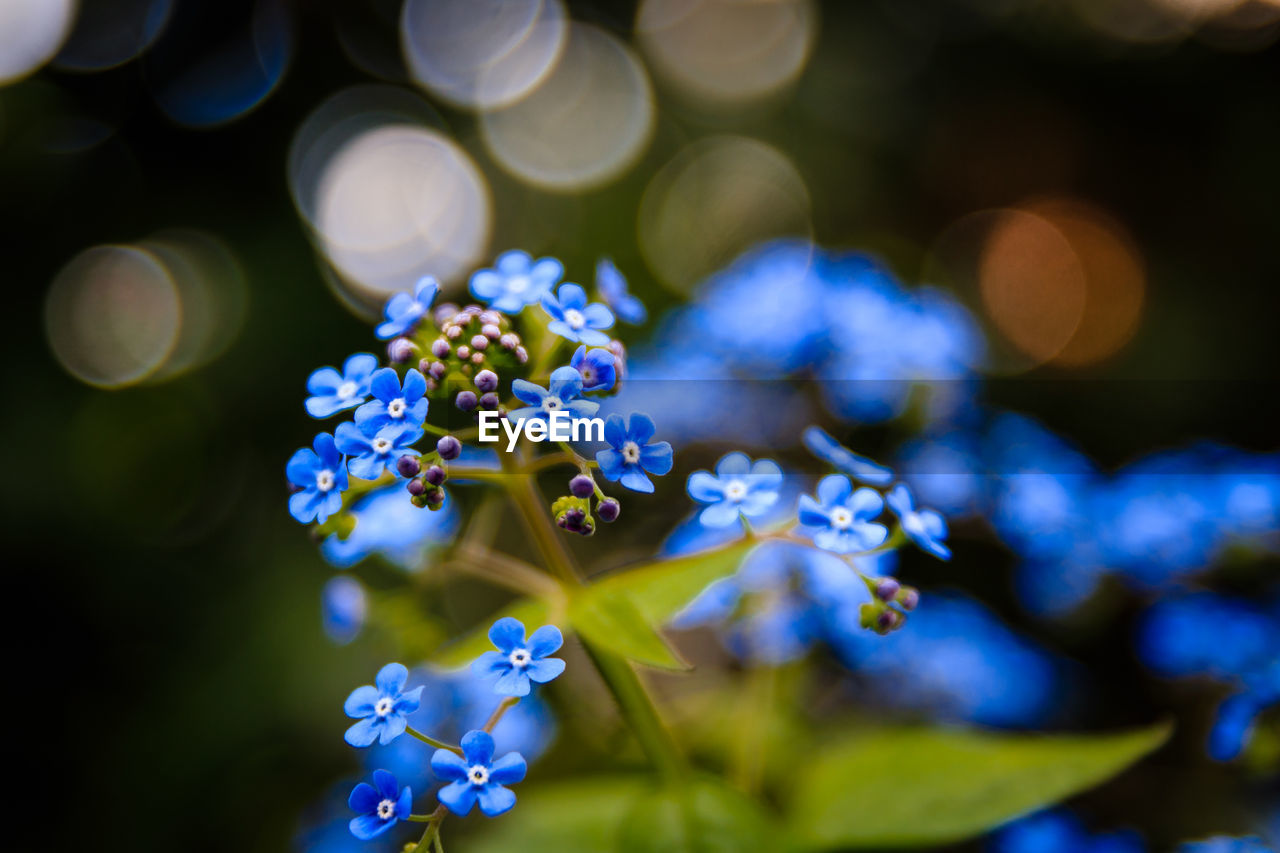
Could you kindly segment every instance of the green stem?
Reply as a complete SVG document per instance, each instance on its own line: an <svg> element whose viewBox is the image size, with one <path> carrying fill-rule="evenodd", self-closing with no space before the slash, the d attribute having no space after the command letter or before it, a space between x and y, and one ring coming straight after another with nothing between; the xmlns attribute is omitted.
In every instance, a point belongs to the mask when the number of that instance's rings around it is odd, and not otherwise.
<svg viewBox="0 0 1280 853"><path fill-rule="evenodd" d="M431 737L417 730L408 725L406 732L417 739L431 746L441 749L452 751L459 754L462 752L460 747Z"/></svg>
<svg viewBox="0 0 1280 853"><path fill-rule="evenodd" d="M484 732L492 733L493 730L508 710L516 705L520 701L519 697L510 696L500 702L483 727Z"/></svg>
<svg viewBox="0 0 1280 853"><path fill-rule="evenodd" d="M433 843L434 853L444 853L441 837L438 831L433 838Z"/></svg>
<svg viewBox="0 0 1280 853"><path fill-rule="evenodd" d="M427 853L438 837L440 826L447 813L446 807L442 803L428 816L426 828L419 842L413 849L412 853Z"/></svg>

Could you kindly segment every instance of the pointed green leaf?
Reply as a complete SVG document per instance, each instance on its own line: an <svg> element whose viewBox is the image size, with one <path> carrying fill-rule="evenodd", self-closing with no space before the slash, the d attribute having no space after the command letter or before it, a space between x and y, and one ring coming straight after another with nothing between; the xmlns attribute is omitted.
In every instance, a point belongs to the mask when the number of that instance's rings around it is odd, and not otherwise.
<svg viewBox="0 0 1280 853"><path fill-rule="evenodd" d="M610 594L623 593L634 602L643 617L652 624L663 624L682 609L709 584L734 572L748 553L760 544L758 540L745 539L720 548L641 565L612 574L593 584L592 589L601 590Z"/></svg>
<svg viewBox="0 0 1280 853"><path fill-rule="evenodd" d="M586 640L597 646L607 649L630 660L666 669L688 669L687 664L680 659L644 616L639 608L624 592L600 586L584 588L573 596L570 602L568 618L572 628Z"/></svg>
<svg viewBox="0 0 1280 853"><path fill-rule="evenodd" d="M542 625L554 622L551 603L544 599L527 598L515 601L475 627L461 638L438 649L430 658L431 662L444 668L451 669L468 665L483 653L494 648L487 635L488 630L497 619L508 616L515 618L523 623L530 633Z"/></svg>
<svg viewBox="0 0 1280 853"><path fill-rule="evenodd" d="M1172 728L1163 724L1139 730L1103 735L1009 735L972 731L913 728L872 729L826 747L798 773L790 817L794 833L810 842L810 849L932 845L956 841L980 834L1019 815L1053 803L1105 781L1162 744Z"/></svg>

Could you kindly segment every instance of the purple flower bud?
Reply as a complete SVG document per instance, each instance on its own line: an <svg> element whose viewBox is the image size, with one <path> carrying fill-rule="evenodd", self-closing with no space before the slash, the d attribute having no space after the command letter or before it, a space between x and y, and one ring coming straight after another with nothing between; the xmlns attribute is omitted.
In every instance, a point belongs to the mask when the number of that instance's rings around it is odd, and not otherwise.
<svg viewBox="0 0 1280 853"><path fill-rule="evenodd" d="M892 609L886 609L880 613L877 619L877 627L883 631L890 631L898 626L902 618L898 612Z"/></svg>
<svg viewBox="0 0 1280 853"><path fill-rule="evenodd" d="M398 459L396 465L397 470L403 477L415 477L421 470L421 466L418 458L412 455L405 454Z"/></svg>
<svg viewBox="0 0 1280 853"><path fill-rule="evenodd" d="M433 392L439 387L437 381L431 377L427 377L425 381L428 392Z"/></svg>
<svg viewBox="0 0 1280 853"><path fill-rule="evenodd" d="M417 348L411 340L405 337L399 337L390 341L387 346L387 353L390 361L398 364L407 362L413 355Z"/></svg>
<svg viewBox="0 0 1280 853"><path fill-rule="evenodd" d="M424 495L429 505L439 505L444 501L445 495L444 491L437 487L428 490Z"/></svg>
<svg viewBox="0 0 1280 853"><path fill-rule="evenodd" d="M429 374L431 364L433 363L431 358L425 357L419 361L418 370L424 374Z"/></svg>
<svg viewBox="0 0 1280 853"><path fill-rule="evenodd" d="M520 343L520 337L513 333L502 334L500 339L500 343L505 349L510 350L515 349Z"/></svg>
<svg viewBox="0 0 1280 853"><path fill-rule="evenodd" d="M434 379L439 380L443 379L447 372L447 366L442 362L437 361L430 364L428 370L430 376Z"/></svg>
<svg viewBox="0 0 1280 853"><path fill-rule="evenodd" d="M470 341L472 348L477 351L482 351L488 347L489 339L483 335L477 334L472 337Z"/></svg>
<svg viewBox="0 0 1280 853"><path fill-rule="evenodd" d="M527 363L528 359L528 351L522 346L517 346L515 349L515 355L518 363L523 364Z"/></svg>
<svg viewBox="0 0 1280 853"><path fill-rule="evenodd" d="M433 318L438 326L443 324L458 311L458 305L451 303L443 303L437 306L433 314Z"/></svg>
<svg viewBox="0 0 1280 853"><path fill-rule="evenodd" d="M606 498L598 503L596 510L601 520L608 523L615 521L620 516L620 504L615 498Z"/></svg>
<svg viewBox="0 0 1280 853"><path fill-rule="evenodd" d="M441 466L435 465L428 467L425 473L424 478L426 482L434 486L439 486L446 480L446 472Z"/></svg>
<svg viewBox="0 0 1280 853"><path fill-rule="evenodd" d="M420 479L411 479L407 485L407 489L410 494L414 496L420 496L424 494L426 490L426 486Z"/></svg>
<svg viewBox="0 0 1280 853"><path fill-rule="evenodd" d="M494 371L486 369L478 372L474 378L474 385L482 392L491 392L497 389L499 381L499 377Z"/></svg>
<svg viewBox="0 0 1280 853"><path fill-rule="evenodd" d="M501 335L500 327L494 323L486 322L481 329L481 333L487 338L491 340L498 340ZM484 319L482 316L482 322Z"/></svg>
<svg viewBox="0 0 1280 853"><path fill-rule="evenodd" d="M569 485L570 491L575 497L582 498L590 497L594 492L594 481L590 476L583 474L578 474L571 479Z"/></svg>
<svg viewBox="0 0 1280 853"><path fill-rule="evenodd" d="M446 358L450 354L451 348L449 342L443 338L438 338L432 343L431 350L432 354L438 359Z"/></svg>
<svg viewBox="0 0 1280 853"><path fill-rule="evenodd" d="M457 357L462 360L465 360L469 358L471 354L471 349L465 345L460 345L457 350Z"/></svg>
<svg viewBox="0 0 1280 853"><path fill-rule="evenodd" d="M492 310L485 310L480 313L479 318L483 324L487 325L498 326L501 322L501 314Z"/></svg>
<svg viewBox="0 0 1280 853"><path fill-rule="evenodd" d="M485 359L484 353L476 352L472 354L470 361L474 364L478 365L484 363Z"/></svg>
<svg viewBox="0 0 1280 853"><path fill-rule="evenodd" d="M460 411L469 412L477 408L478 402L477 396L473 391L465 390L459 392L455 399L455 404Z"/></svg>
<svg viewBox="0 0 1280 853"><path fill-rule="evenodd" d="M462 449L462 444L456 437L450 435L440 438L437 443L436 449L441 458L447 461L456 459L460 456Z"/></svg>
<svg viewBox="0 0 1280 853"><path fill-rule="evenodd" d="M500 404L500 400L497 394L493 392L489 392L482 395L479 399L479 404L482 408L492 410L497 409Z"/></svg>
<svg viewBox="0 0 1280 853"><path fill-rule="evenodd" d="M905 610L910 611L914 610L918 606L919 600L919 594L916 589L908 587L904 587L897 595L898 604Z"/></svg>
<svg viewBox="0 0 1280 853"><path fill-rule="evenodd" d="M884 578L877 583L875 591L876 597L883 601L887 602L893 600L898 593L901 587L900 583L896 579L890 578Z"/></svg>
<svg viewBox="0 0 1280 853"><path fill-rule="evenodd" d="M463 331L459 326L451 325L445 329L444 333L448 339L456 339L462 335Z"/></svg>

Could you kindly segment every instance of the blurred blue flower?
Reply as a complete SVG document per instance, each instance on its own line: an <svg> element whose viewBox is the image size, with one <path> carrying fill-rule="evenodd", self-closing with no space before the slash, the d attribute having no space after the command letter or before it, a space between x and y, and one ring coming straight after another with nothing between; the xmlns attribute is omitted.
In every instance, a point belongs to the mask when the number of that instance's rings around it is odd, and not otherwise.
<svg viewBox="0 0 1280 853"><path fill-rule="evenodd" d="M584 392L607 391L614 387L617 377L616 360L614 355L610 350L603 348L587 349L586 345L582 345L574 352L569 365L580 373Z"/></svg>
<svg viewBox="0 0 1280 853"><path fill-rule="evenodd" d="M335 441L338 449L349 457L348 468L351 474L364 480L376 480L386 469L397 475L396 462L403 455L421 455L412 445L423 436L422 428L388 424L373 428L375 421L371 420L360 426L351 422L344 422L338 425L335 435Z"/></svg>
<svg viewBox="0 0 1280 853"><path fill-rule="evenodd" d="M531 682L542 684L551 681L564 672L565 664L562 659L548 657L562 646L563 638L559 629L552 625L541 626L526 641L524 624L511 617L502 617L491 626L487 636L498 650L483 653L472 665L473 674L483 678L498 676L492 688L497 695L522 697L530 694Z"/></svg>
<svg viewBox="0 0 1280 853"><path fill-rule="evenodd" d="M456 529L458 521L456 509L448 495L440 509L432 511L414 506L408 499L401 482L374 491L359 500L349 510L356 520L355 530L344 541L333 533L321 544L321 552L325 559L336 567L345 568L356 564L376 553L404 570L414 570L421 567L430 548L448 543Z"/></svg>
<svg viewBox="0 0 1280 853"><path fill-rule="evenodd" d="M494 817L511 809L515 805L516 795L504 786L522 781L528 771L525 759L518 752L509 752L497 761L493 761L495 744L491 735L481 730L468 731L461 741L463 756L446 749L438 749L431 758L431 770L437 777L449 783L437 792L438 799L455 815L466 816L478 801L482 813L489 817Z"/></svg>
<svg viewBox="0 0 1280 853"><path fill-rule="evenodd" d="M854 453L843 446L829 434L817 426L809 426L803 431L802 440L805 446L813 455L832 466L838 471L856 480L874 485L888 485L894 477L892 470L871 460Z"/></svg>
<svg viewBox="0 0 1280 853"><path fill-rule="evenodd" d="M1239 837L1217 836L1203 841L1187 842L1179 847L1177 853L1275 853L1274 849L1257 837Z"/></svg>
<svg viewBox="0 0 1280 853"><path fill-rule="evenodd" d="M540 258L535 263L528 253L514 249L501 255L496 260L495 269L482 269L472 275L469 286L470 293L476 298L485 301L492 309L511 314L519 313L526 305L537 304L559 281L563 273L563 265L554 258Z"/></svg>
<svg viewBox="0 0 1280 853"><path fill-rule="evenodd" d="M343 507L341 493L348 488L349 482L345 461L337 449L332 434L320 433L314 438L313 449L298 449L286 465L286 474L289 482L300 489L289 498L289 509L292 516L301 523L308 523L313 520L321 524Z"/></svg>
<svg viewBox="0 0 1280 853"><path fill-rule="evenodd" d="M951 430L943 433L916 438L901 446L896 453L897 467L900 475L922 502L936 508L948 518L972 515L985 511L984 467L974 434L966 430Z"/></svg>
<svg viewBox="0 0 1280 853"><path fill-rule="evenodd" d="M344 713L359 720L345 731L344 740L353 747L368 747L376 740L384 746L405 732L407 725L407 716L419 708L423 686L405 691L408 669L400 663L389 663L378 672L374 685L364 685L353 690L344 703Z"/></svg>
<svg viewBox="0 0 1280 853"><path fill-rule="evenodd" d="M344 645L351 642L361 632L367 612L367 603L364 589L360 582L352 578L340 575L330 579L323 587L321 610L323 628L327 636L337 644Z"/></svg>
<svg viewBox="0 0 1280 853"><path fill-rule="evenodd" d="M588 303L587 294L581 286L571 283L561 284L556 295L546 294L541 299L542 308L553 318L547 325L550 331L574 342L579 342L592 346L606 346L610 339L602 330L614 326L614 316L606 306L600 303Z"/></svg>
<svg viewBox="0 0 1280 853"><path fill-rule="evenodd" d="M427 276L418 281L412 292L400 292L390 298L384 308L384 321L375 328L375 335L382 340L387 340L409 333L426 314L439 291L439 285L435 278Z"/></svg>
<svg viewBox="0 0 1280 853"><path fill-rule="evenodd" d="M777 501L782 483L782 472L773 460L761 459L753 463L745 453L735 452L722 457L717 464L715 476L704 470L695 471L688 479L687 490L694 500L708 506L699 513L699 522L708 527L718 528L730 526L739 520L739 514L748 518L756 518L766 513Z"/></svg>
<svg viewBox="0 0 1280 853"><path fill-rule="evenodd" d="M331 367L323 367L313 372L307 381L307 390L312 396L305 400L306 411L314 418L326 418L340 411L357 407L364 402L370 392L370 381L372 373L377 369L378 361L375 356L364 352L350 356L345 362L342 373Z"/></svg>
<svg viewBox="0 0 1280 853"><path fill-rule="evenodd" d="M633 325L643 324L647 318L647 311L643 303L635 296L629 293L626 279L609 258L601 258L597 263L595 277L596 288L606 303L623 322Z"/></svg>
<svg viewBox="0 0 1280 853"><path fill-rule="evenodd" d="M880 494L869 488L854 489L848 477L841 475L828 475L819 482L817 490L818 501L807 495L801 495L798 513L803 532L811 536L819 547L841 554L870 550L882 544L887 537L889 531L882 525L871 521L883 511L884 501Z"/></svg>
<svg viewBox="0 0 1280 853"><path fill-rule="evenodd" d="M408 819L412 811L412 791L407 785L397 793L398 784L394 775L384 770L375 770L373 774L373 786L361 781L351 792L348 803L351 809L359 814L351 820L349 826L352 835L361 840L373 839L387 831L399 821Z"/></svg>
<svg viewBox="0 0 1280 853"><path fill-rule="evenodd" d="M371 381L371 391L375 399L360 406L355 412L355 422L362 430L375 432L387 426L396 426L406 430L420 427L424 422L428 413L429 402L425 396L427 389L425 378L416 368L411 368L406 372L402 384L394 368L387 367L374 372Z"/></svg>
<svg viewBox="0 0 1280 853"><path fill-rule="evenodd" d="M604 477L611 482L621 481L623 486L634 491L652 493L655 487L647 475L663 476L673 467L673 450L667 441L649 443L656 429L651 417L634 411L625 425L621 415L613 414L606 420L604 434L610 447L597 452L596 460Z"/></svg>
<svg viewBox="0 0 1280 853"><path fill-rule="evenodd" d="M527 418L548 420L552 412L564 410L574 419L591 417L599 410L599 403L581 398L583 390L583 377L573 366L563 366L552 372L548 389L524 379L515 379L512 383L512 393L527 405L509 413L508 418L517 423Z"/></svg>
<svg viewBox="0 0 1280 853"><path fill-rule="evenodd" d="M944 519L936 512L926 509L915 510L912 496L906 485L900 483L895 485L885 497L885 501L892 512L899 518L902 529L909 539L923 550L942 560L950 559L951 552L948 546L944 544L947 536L947 528Z"/></svg>
<svg viewBox="0 0 1280 853"><path fill-rule="evenodd" d="M1054 809L1036 813L1007 824L993 834L988 845L989 853L1142 853L1146 848L1140 835L1132 831L1122 831L1091 835L1074 814L1064 809Z"/></svg>

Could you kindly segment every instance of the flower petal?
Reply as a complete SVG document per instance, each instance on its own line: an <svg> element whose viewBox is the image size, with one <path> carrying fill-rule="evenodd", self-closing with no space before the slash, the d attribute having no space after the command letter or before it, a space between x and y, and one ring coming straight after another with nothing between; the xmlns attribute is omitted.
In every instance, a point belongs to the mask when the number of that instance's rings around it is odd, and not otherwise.
<svg viewBox="0 0 1280 853"><path fill-rule="evenodd" d="M410 368L406 373L403 381L402 396L410 405L422 399L427 389L425 378L417 368Z"/></svg>
<svg viewBox="0 0 1280 853"><path fill-rule="evenodd" d="M547 390L534 383L524 379L515 379L512 383L512 393L520 400L530 406L536 407L541 406L543 400L547 394Z"/></svg>
<svg viewBox="0 0 1280 853"><path fill-rule="evenodd" d="M566 665L564 661L558 658L543 658L532 662L525 667L525 672L530 681L537 683L546 683L556 678L564 672Z"/></svg>
<svg viewBox="0 0 1280 853"><path fill-rule="evenodd" d="M592 329L602 330L613 326L615 322L614 314L605 305L598 303L593 303L586 306L582 311L588 327Z"/></svg>
<svg viewBox="0 0 1280 853"><path fill-rule="evenodd" d="M333 367L324 367L316 370L310 375L307 381L306 388L310 394L320 396L328 396L334 394L343 381L343 377Z"/></svg>
<svg viewBox="0 0 1280 853"><path fill-rule="evenodd" d="M471 664L471 671L473 675L483 678L499 674L509 668L511 664L507 656L501 652L495 651L486 651Z"/></svg>
<svg viewBox="0 0 1280 853"><path fill-rule="evenodd" d="M620 479L622 485L631 490L643 493L653 493L655 488L652 482L645 474L638 465L630 465L625 467Z"/></svg>
<svg viewBox="0 0 1280 853"><path fill-rule="evenodd" d="M383 719L383 724L380 729L379 743L383 746L388 745L405 732L407 728L407 720L403 714L390 714Z"/></svg>
<svg viewBox="0 0 1280 853"><path fill-rule="evenodd" d="M843 504L852 492L853 487L848 477L841 475L834 474L826 476L819 482L816 493L820 502L825 508L838 504Z"/></svg>
<svg viewBox="0 0 1280 853"><path fill-rule="evenodd" d="M371 812L375 810L380 798L376 790L366 782L360 782L354 787L349 796L348 805L352 810L361 813Z"/></svg>
<svg viewBox="0 0 1280 853"><path fill-rule="evenodd" d="M386 696L395 696L402 692L408 677L408 669L402 664L394 662L382 666L375 679L375 683L381 695Z"/></svg>
<svg viewBox="0 0 1280 853"><path fill-rule="evenodd" d="M467 762L471 764L481 764L487 766L492 762L494 751L494 740L490 734L482 730L470 730L462 738L460 744Z"/></svg>
<svg viewBox="0 0 1280 853"><path fill-rule="evenodd" d="M559 628L553 625L544 625L533 632L528 641L528 648L531 655L534 659L544 658L561 648L563 644L563 636Z"/></svg>
<svg viewBox="0 0 1280 853"><path fill-rule="evenodd" d="M371 685L364 685L353 690L347 698L344 704L344 711L349 717L362 718L374 713L376 703L379 697L378 690Z"/></svg>
<svg viewBox="0 0 1280 853"><path fill-rule="evenodd" d="M723 484L707 470L699 470L690 475L687 482L687 490L690 497L701 503L711 503L720 501L723 496Z"/></svg>
<svg viewBox="0 0 1280 853"><path fill-rule="evenodd" d="M493 817L509 811L515 805L516 795L508 789L496 784L490 784L478 789L478 799L481 811L488 817Z"/></svg>
<svg viewBox="0 0 1280 853"><path fill-rule="evenodd" d="M623 419L619 414L611 414L606 420L604 431L605 439L614 449L620 449L627 439L627 435Z"/></svg>
<svg viewBox="0 0 1280 853"><path fill-rule="evenodd" d="M401 396L401 386L396 372L393 368L388 367L377 370L372 376L370 384L372 394L386 404Z"/></svg>
<svg viewBox="0 0 1280 853"><path fill-rule="evenodd" d="M884 507L884 501L880 494L872 489L864 487L856 490L852 495L848 503L848 507L856 518L864 520L873 518L881 513Z"/></svg>
<svg viewBox="0 0 1280 853"><path fill-rule="evenodd" d="M373 771L373 785L380 795L385 799L396 799L398 795L398 784L394 775L390 772L384 769L377 769Z"/></svg>
<svg viewBox="0 0 1280 853"><path fill-rule="evenodd" d="M715 528L727 527L737 521L740 507L728 501L721 501L712 504L703 509L699 516L699 522L706 527Z"/></svg>
<svg viewBox="0 0 1280 853"><path fill-rule="evenodd" d="M751 473L751 459L743 452L733 452L722 457L716 465L716 473L720 478L735 477L743 477Z"/></svg>
<svg viewBox="0 0 1280 853"><path fill-rule="evenodd" d="M576 310L580 312L587 306L587 296L585 290L579 285L575 283L564 283L557 289L557 297L560 307L564 310ZM562 315L557 319L563 319Z"/></svg>
<svg viewBox="0 0 1280 853"><path fill-rule="evenodd" d="M375 838L387 831L394 825L395 821L383 821L374 814L365 814L352 819L348 825L353 836L360 840L365 841Z"/></svg>
<svg viewBox="0 0 1280 853"><path fill-rule="evenodd" d="M320 467L319 460L313 450L303 448L296 451L290 459L286 467L286 473L288 480L296 485L307 487L313 486L315 482L315 476Z"/></svg>
<svg viewBox="0 0 1280 853"><path fill-rule="evenodd" d="M629 438L642 446L648 443L656 429L653 421L646 413L634 412L630 415L627 433Z"/></svg>
<svg viewBox="0 0 1280 853"><path fill-rule="evenodd" d="M669 442L664 441L644 446L641 451L641 465L647 472L659 476L669 473L673 465L673 451Z"/></svg>
<svg viewBox="0 0 1280 853"><path fill-rule="evenodd" d="M527 763L521 754L517 752L511 752L494 762L490 768L490 781L502 785L514 784L523 780L527 772Z"/></svg>
<svg viewBox="0 0 1280 853"><path fill-rule="evenodd" d="M529 679L525 672L518 670L513 668L502 674L495 683L493 689L497 695L522 697L528 695L531 689Z"/></svg>
<svg viewBox="0 0 1280 853"><path fill-rule="evenodd" d="M525 626L518 620L510 616L497 619L489 630L488 637L497 649L509 655L515 649L525 645Z"/></svg>
<svg viewBox="0 0 1280 853"><path fill-rule="evenodd" d="M468 814L475 804L477 796L476 788L467 781L456 781L441 788L437 793L438 800L448 808L454 815L463 816Z"/></svg>
<svg viewBox="0 0 1280 853"><path fill-rule="evenodd" d="M609 482L617 482L624 473L626 468L622 454L612 449L604 449L597 452L596 459L602 474Z"/></svg>
<svg viewBox="0 0 1280 853"><path fill-rule="evenodd" d="M458 781L466 779L469 767L462 757L451 750L443 749L437 749L433 754L430 760L430 767L433 774L442 781Z"/></svg>

